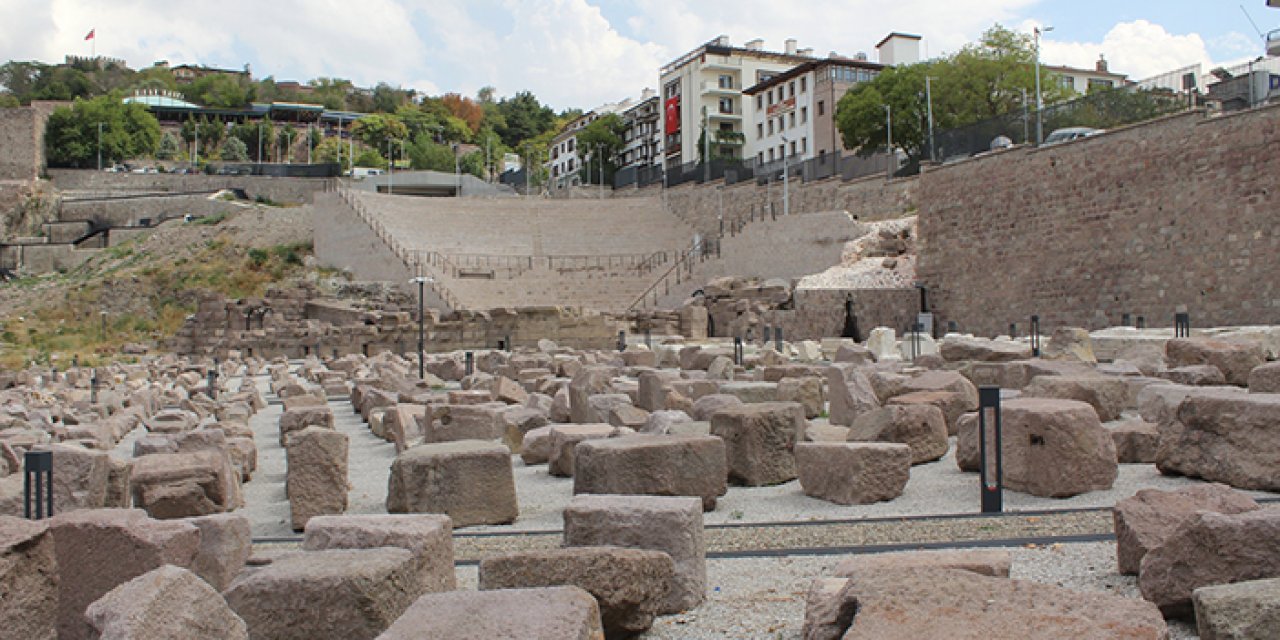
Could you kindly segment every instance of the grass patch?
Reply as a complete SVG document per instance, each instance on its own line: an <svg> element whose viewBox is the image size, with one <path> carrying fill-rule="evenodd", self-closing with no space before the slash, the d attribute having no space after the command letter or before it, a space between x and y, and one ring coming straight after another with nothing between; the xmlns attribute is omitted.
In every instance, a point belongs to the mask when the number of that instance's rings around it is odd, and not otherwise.
<svg viewBox="0 0 1280 640"><path fill-rule="evenodd" d="M207 226L211 226L219 224L228 218L229 212L225 211L220 212L204 216L194 220L192 224Z"/></svg>

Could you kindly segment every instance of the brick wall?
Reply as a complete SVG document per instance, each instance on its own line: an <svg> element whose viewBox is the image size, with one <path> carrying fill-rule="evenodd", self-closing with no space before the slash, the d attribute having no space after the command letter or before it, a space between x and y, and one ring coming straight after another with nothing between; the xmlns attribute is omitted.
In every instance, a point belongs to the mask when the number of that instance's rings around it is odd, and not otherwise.
<svg viewBox="0 0 1280 640"><path fill-rule="evenodd" d="M953 319L964 330L988 335L1005 332L1013 321L1024 331L1029 315L1039 314L1045 331L1064 324L1096 328L1120 323L1122 314L1145 317L1149 326L1169 326L1177 306L1185 305L1196 325L1280 324L1280 152L1280 105L1215 118L1193 111L1099 136L1041 149L1019 149L927 171L918 184L920 251L918 273L927 286L941 326Z"/></svg>

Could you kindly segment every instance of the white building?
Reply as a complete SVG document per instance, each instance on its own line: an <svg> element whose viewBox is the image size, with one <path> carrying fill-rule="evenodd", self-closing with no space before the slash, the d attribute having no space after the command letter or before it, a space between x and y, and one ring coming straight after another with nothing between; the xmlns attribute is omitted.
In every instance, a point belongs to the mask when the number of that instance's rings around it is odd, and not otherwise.
<svg viewBox="0 0 1280 640"><path fill-rule="evenodd" d="M767 80L811 59L812 49L797 49L796 40L787 40L783 53L764 51L762 39L753 40L740 47L731 46L728 36L720 36L664 66L660 73L662 92L664 153L668 167L697 162L700 157L698 145L704 126L711 134L709 144L713 157L741 158L745 127L753 120L753 102L743 100L742 89Z"/></svg>
<svg viewBox="0 0 1280 640"><path fill-rule="evenodd" d="M1100 56L1093 70L1061 66L1043 65L1042 70L1047 73L1056 74L1059 82L1064 88L1072 89L1076 94L1086 95L1092 91L1124 87L1131 84L1126 75L1109 72L1108 64L1104 57Z"/></svg>
<svg viewBox="0 0 1280 640"><path fill-rule="evenodd" d="M581 175L584 163L594 162L590 150L580 150L577 139L578 133L590 123L607 114L621 112L633 105L633 100L627 99L621 102L605 104L589 112L570 122L553 140L548 152L548 158L546 165L548 172L550 189L557 190L580 186L583 182Z"/></svg>
<svg viewBox="0 0 1280 640"><path fill-rule="evenodd" d="M626 127L623 138L623 147L619 161L619 168L630 167L643 167L660 165L662 140L661 123L661 107L656 92L650 89L645 89L639 101L633 106L622 112L622 118Z"/></svg>

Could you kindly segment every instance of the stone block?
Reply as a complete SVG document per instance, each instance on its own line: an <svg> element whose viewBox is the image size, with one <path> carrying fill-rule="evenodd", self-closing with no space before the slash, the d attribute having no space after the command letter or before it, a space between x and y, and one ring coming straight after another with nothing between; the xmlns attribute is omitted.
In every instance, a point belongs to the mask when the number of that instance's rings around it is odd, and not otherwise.
<svg viewBox="0 0 1280 640"><path fill-rule="evenodd" d="M1280 362L1270 362L1256 367L1250 372L1248 380L1248 388L1251 393L1280 393Z"/></svg>
<svg viewBox="0 0 1280 640"><path fill-rule="evenodd" d="M1117 453L1117 462L1122 463L1141 463L1150 464L1156 461L1159 444L1159 433L1156 425L1137 419L1108 424L1104 425L1111 434Z"/></svg>
<svg viewBox="0 0 1280 640"><path fill-rule="evenodd" d="M118 640L202 640L214 638L230 640L249 640L246 623L231 609L215 589L192 572L172 565L163 565L116 587L87 607L84 616L90 629L88 637Z"/></svg>
<svg viewBox="0 0 1280 640"><path fill-rule="evenodd" d="M553 425L550 431L550 448L548 472L552 475L562 477L572 477L574 473L576 450L578 443L591 439L609 438L614 436L617 432L617 428L607 424L576 424L574 425Z"/></svg>
<svg viewBox="0 0 1280 640"><path fill-rule="evenodd" d="M730 481L748 486L762 486L782 483L797 478L794 450L795 443L802 440L806 424L803 407L797 403L754 403L725 408L711 415L711 435L724 439L728 458L728 476Z"/></svg>
<svg viewBox="0 0 1280 640"><path fill-rule="evenodd" d="M880 402L869 379L855 364L839 363L830 367L827 372L830 423L839 426L851 426L858 415L880 406Z"/></svg>
<svg viewBox="0 0 1280 640"><path fill-rule="evenodd" d="M588 547L567 547L553 550L520 552L488 557L482 560L479 569L479 588L483 591L499 589L523 589L559 586L574 586L582 588L593 596L598 604L606 638L626 638L648 630L666 595L674 575L674 562L666 552L605 546Z"/></svg>
<svg viewBox="0 0 1280 640"><path fill-rule="evenodd" d="M902 405L889 405L861 414L849 428L848 442L885 442L905 444L910 447L912 465L940 459L949 449L945 416L940 409L930 404L906 404Z"/></svg>
<svg viewBox="0 0 1280 640"><path fill-rule="evenodd" d="M700 498L704 510L714 510L718 496L726 494L726 452L724 440L711 436L669 436L638 435L614 438L586 440L576 446L574 470L574 494L600 494L678 496L691 496Z"/></svg>
<svg viewBox="0 0 1280 640"><path fill-rule="evenodd" d="M1123 378L1097 375L1079 376L1052 376L1036 376L1022 391L1023 397L1037 397L1067 399L1085 402L1094 408L1101 422L1110 422L1120 418L1127 405L1129 394L1128 384Z"/></svg>
<svg viewBox="0 0 1280 640"><path fill-rule="evenodd" d="M464 440L454 442L419 445L399 454L392 465L386 506L389 513L432 513L448 515L456 528L480 524L506 524L514 521L519 514L510 455L505 445L482 441Z"/></svg>
<svg viewBox="0 0 1280 640"><path fill-rule="evenodd" d="M1200 587L1195 590L1192 597L1200 640L1265 640L1280 638L1280 578L1253 580L1231 584Z"/></svg>
<svg viewBox="0 0 1280 640"><path fill-rule="evenodd" d="M950 391L916 391L894 396L888 400L888 405L928 405L936 407L941 410L946 422L948 435L957 435L957 422L962 415L968 411L967 402L963 394Z"/></svg>
<svg viewBox="0 0 1280 640"><path fill-rule="evenodd" d="M881 571L910 568L956 569L990 577L1009 578L1013 556L1006 550L984 550L942 551L911 551L854 555L839 562L832 571L833 576L845 578L861 575L877 573Z"/></svg>
<svg viewBox="0 0 1280 640"><path fill-rule="evenodd" d="M485 404L465 405L450 404L432 407L430 414L431 420L428 425L425 416L422 421L422 427L425 443L449 442L463 440L497 440L504 437L505 429L501 416L508 405L490 402Z"/></svg>
<svg viewBox="0 0 1280 640"><path fill-rule="evenodd" d="M200 530L200 541L198 549L190 569L218 592L224 591L245 566L252 551L251 524L247 517L237 514L215 514L185 519Z"/></svg>
<svg viewBox="0 0 1280 640"><path fill-rule="evenodd" d="M134 460L130 482L133 504L146 510L151 517L161 519L181 518L227 512L243 506L239 472L234 468L228 455L222 451L205 450L188 453L152 454Z"/></svg>
<svg viewBox="0 0 1280 640"><path fill-rule="evenodd" d="M270 638L274 640L312 640L318 638L342 638L346 640L374 640L408 609L421 589L417 579L417 566L410 552L398 547L357 550L326 550L295 553L276 558L271 564L240 575L223 594L228 604L246 622L251 638Z"/></svg>
<svg viewBox="0 0 1280 640"><path fill-rule="evenodd" d="M1162 473L1185 475L1228 484L1241 489L1280 491L1280 434L1275 425L1280 418L1280 394L1229 394L1192 392L1178 406L1175 419L1160 424L1160 444L1155 463Z"/></svg>
<svg viewBox="0 0 1280 640"><path fill-rule="evenodd" d="M7 637L35 640L54 640L57 636L59 577L54 541L45 522L0 515L0 596L0 627Z"/></svg>
<svg viewBox="0 0 1280 640"><path fill-rule="evenodd" d="M1230 342L1208 338L1174 338L1165 343L1167 361L1170 368L1205 364L1212 365L1221 370L1229 384L1247 387L1250 371L1266 362L1266 354L1260 345L1251 343L1247 344Z"/></svg>
<svg viewBox="0 0 1280 640"><path fill-rule="evenodd" d="M735 396L724 394L710 394L701 397L694 401L689 413L695 421L704 421L709 420L713 414L723 409L743 404L741 400Z"/></svg>
<svg viewBox="0 0 1280 640"><path fill-rule="evenodd" d="M444 515L416 514L406 515L316 516L307 522L302 549L309 551L332 549L365 549L383 547L395 547L405 549L411 553L416 564L418 577L423 592L449 591L456 588L451 519Z"/></svg>
<svg viewBox="0 0 1280 640"><path fill-rule="evenodd" d="M552 443L551 432L554 427L549 425L531 430L524 434L521 445L520 455L525 465L545 464L550 460Z"/></svg>
<svg viewBox="0 0 1280 640"><path fill-rule="evenodd" d="M659 614L676 613L694 608L704 601L706 586L705 548L701 500L688 497L577 495L563 511L565 546L596 546L605 545L654 550L666 553L674 560L675 574L666 597L658 610Z"/></svg>
<svg viewBox="0 0 1280 640"><path fill-rule="evenodd" d="M1042 497L1066 497L1090 491L1110 488L1118 473L1114 443L1109 432L1102 427L1093 408L1086 403L1070 400L1034 398L1016 398L1002 402L1002 460L1005 477L1005 488Z"/></svg>
<svg viewBox="0 0 1280 640"><path fill-rule="evenodd" d="M911 451L907 445L882 443L824 443L802 442L795 445L795 455L801 489L808 496L842 505L867 504L894 499L900 496L909 479L911 462Z"/></svg>
<svg viewBox="0 0 1280 640"><path fill-rule="evenodd" d="M378 640L418 640L422 638L447 638L451 640L495 640L501 638L519 638L523 640L598 640L604 637L599 606L591 594L576 586L493 590L476 592L460 591L424 595L419 598ZM505 612L519 612L519 615L504 615Z"/></svg>
<svg viewBox="0 0 1280 640"><path fill-rule="evenodd" d="M1144 598L1156 604L1166 616L1179 617L1192 614L1192 591L1201 587L1280 576L1280 521L1280 508L1275 506L1231 515L1202 511L1194 513L1190 519L1168 536L1161 545L1150 550L1142 559L1139 571L1139 587Z"/></svg>
<svg viewBox="0 0 1280 640"><path fill-rule="evenodd" d="M991 340L979 338L970 338L958 336L946 336L940 346L940 353L945 360L952 362L962 361L1005 362L1028 359L1032 356L1030 346L1022 343L1005 340Z"/></svg>
<svg viewBox="0 0 1280 640"><path fill-rule="evenodd" d="M149 571L168 564L190 569L198 552L200 537L200 530L189 522L153 520L139 509L94 509L73 511L56 515L49 522L57 557L58 575L58 639L83 640L89 637L84 615L86 608L115 587Z"/></svg>
<svg viewBox="0 0 1280 640"><path fill-rule="evenodd" d="M802 405L807 419L816 419L825 411L826 403L822 378L810 376L807 377L790 377L779 380L777 384L777 400L783 402L796 402Z"/></svg>
<svg viewBox="0 0 1280 640"><path fill-rule="evenodd" d="M279 420L279 443L282 447L286 445L290 434L312 426L333 430L334 420L332 409L326 405L323 406L310 406L297 408L283 412Z"/></svg>
<svg viewBox="0 0 1280 640"><path fill-rule="evenodd" d="M1152 489L1139 490L1135 495L1117 502L1113 509L1114 528L1117 542L1117 554L1119 570L1122 574L1137 575L1143 558L1150 550L1160 546L1180 527L1188 523L1196 512L1203 511L1230 514L1235 514L1258 509L1259 505L1247 495L1222 484L1205 484L1168 491Z"/></svg>
<svg viewBox="0 0 1280 640"><path fill-rule="evenodd" d="M568 395L571 421L578 424L598 423L603 422L603 418L597 414L589 402L591 396L609 392L609 382L613 374L613 369L609 367L597 366L585 367L574 375L568 387Z"/></svg>
<svg viewBox="0 0 1280 640"><path fill-rule="evenodd" d="M286 490L290 505L291 525L294 531L302 531L310 518L314 516L340 514L346 510L348 503L348 469L349 443L347 434L317 427L308 427L291 437L286 450L287 463Z"/></svg>
<svg viewBox="0 0 1280 640"><path fill-rule="evenodd" d="M499 419L503 426L503 443L514 453L520 453L525 434L535 429L549 425L546 414L538 410L522 407L511 407L499 414Z"/></svg>

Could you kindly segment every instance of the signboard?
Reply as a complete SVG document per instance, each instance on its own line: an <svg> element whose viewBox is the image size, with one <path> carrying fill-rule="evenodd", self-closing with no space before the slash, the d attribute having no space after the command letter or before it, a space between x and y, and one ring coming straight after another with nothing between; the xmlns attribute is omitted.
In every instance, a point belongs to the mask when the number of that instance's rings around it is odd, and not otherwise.
<svg viewBox="0 0 1280 640"><path fill-rule="evenodd" d="M771 118L783 113L786 113L794 110L796 106L796 98L793 96L786 99L768 106L767 111L767 117Z"/></svg>
<svg viewBox="0 0 1280 640"><path fill-rule="evenodd" d="M664 107L665 117L665 134L677 134L681 129L680 112L680 96L676 95L666 100Z"/></svg>

